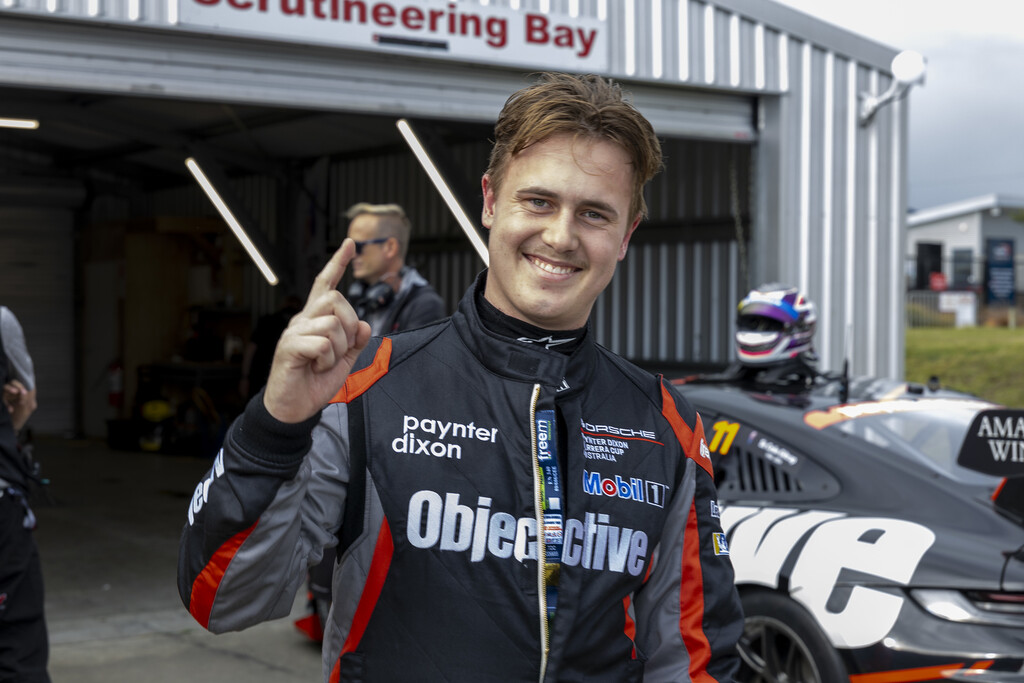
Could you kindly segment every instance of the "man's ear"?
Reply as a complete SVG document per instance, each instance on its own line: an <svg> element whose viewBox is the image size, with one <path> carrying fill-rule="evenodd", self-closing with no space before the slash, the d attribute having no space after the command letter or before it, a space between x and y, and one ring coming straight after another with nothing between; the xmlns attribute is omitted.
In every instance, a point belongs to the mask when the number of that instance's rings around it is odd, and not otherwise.
<svg viewBox="0 0 1024 683"><path fill-rule="evenodd" d="M632 235L638 226L642 218L642 214L638 213L631 224L628 228L621 244L618 258L618 262L624 259L627 252L630 239Z"/></svg>
<svg viewBox="0 0 1024 683"><path fill-rule="evenodd" d="M399 254L399 248L400 250L398 239L394 237L389 237L386 242L382 245L384 251L384 255L389 259L394 258Z"/></svg>
<svg viewBox="0 0 1024 683"><path fill-rule="evenodd" d="M490 229L494 218L495 190L489 174L484 174L481 179L481 183L483 199L483 205L481 219L481 223L485 228Z"/></svg>

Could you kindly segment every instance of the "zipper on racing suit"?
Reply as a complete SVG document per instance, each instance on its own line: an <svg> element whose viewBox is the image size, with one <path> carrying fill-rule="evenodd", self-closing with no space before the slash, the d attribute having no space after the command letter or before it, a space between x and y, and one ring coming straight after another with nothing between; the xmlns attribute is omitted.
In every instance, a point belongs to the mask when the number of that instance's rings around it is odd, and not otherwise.
<svg viewBox="0 0 1024 683"><path fill-rule="evenodd" d="M550 643L546 593L547 589L545 578L546 551L544 533L544 517L541 489L541 481L540 466L538 455L538 442L536 412L541 388L540 384L534 384L530 405L531 445L531 452L534 486L534 493L535 515L537 527L537 578L539 609L540 633L542 648L542 654L539 681L543 683L545 677Z"/></svg>

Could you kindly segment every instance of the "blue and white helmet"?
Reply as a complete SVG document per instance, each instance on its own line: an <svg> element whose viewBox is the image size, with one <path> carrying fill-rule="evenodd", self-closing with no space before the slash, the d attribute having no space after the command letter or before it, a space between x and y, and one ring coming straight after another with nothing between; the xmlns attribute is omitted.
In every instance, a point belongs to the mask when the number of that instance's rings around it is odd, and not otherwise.
<svg viewBox="0 0 1024 683"><path fill-rule="evenodd" d="M738 306L737 330L735 338L738 357L742 363L750 365L764 365L785 361L811 351L817 318L814 304L796 287L780 283L768 283L750 291Z"/></svg>

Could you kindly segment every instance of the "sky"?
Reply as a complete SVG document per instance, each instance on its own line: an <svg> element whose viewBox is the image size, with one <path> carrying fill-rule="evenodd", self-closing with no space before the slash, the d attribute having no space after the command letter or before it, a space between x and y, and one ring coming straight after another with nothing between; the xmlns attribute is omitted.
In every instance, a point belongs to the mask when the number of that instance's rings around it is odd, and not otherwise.
<svg viewBox="0 0 1024 683"><path fill-rule="evenodd" d="M927 59L926 81L912 89L909 98L908 208L918 210L993 193L1011 195L1024 200L1024 0L776 0L794 8L897 49L916 50Z"/></svg>

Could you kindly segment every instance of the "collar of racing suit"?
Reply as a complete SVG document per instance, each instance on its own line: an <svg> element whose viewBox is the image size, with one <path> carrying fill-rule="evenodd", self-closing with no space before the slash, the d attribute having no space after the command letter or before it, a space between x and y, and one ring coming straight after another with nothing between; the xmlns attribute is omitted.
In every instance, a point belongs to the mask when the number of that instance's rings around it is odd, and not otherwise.
<svg viewBox="0 0 1024 683"><path fill-rule="evenodd" d="M478 276L474 284L460 302L456 312L452 317L454 328L464 343L489 371L509 379L552 386L562 396L569 396L579 391L585 386L595 365L597 350L589 323L582 341L574 352L567 355L538 344L525 344L489 330L482 322L475 301L475 292L483 291L487 273L485 269Z"/></svg>

